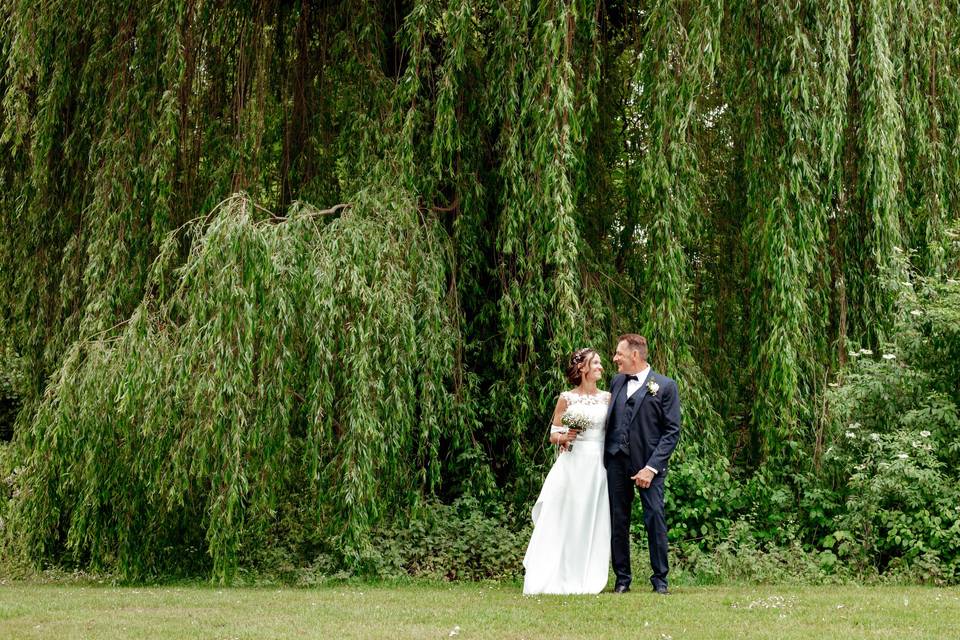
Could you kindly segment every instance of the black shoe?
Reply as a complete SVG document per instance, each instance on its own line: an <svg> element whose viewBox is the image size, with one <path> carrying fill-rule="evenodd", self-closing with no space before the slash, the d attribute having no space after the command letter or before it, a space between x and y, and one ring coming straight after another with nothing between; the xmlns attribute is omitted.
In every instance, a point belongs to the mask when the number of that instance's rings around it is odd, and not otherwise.
<svg viewBox="0 0 960 640"><path fill-rule="evenodd" d="M653 587L653 591L659 595L670 595L670 593L667 587L668 586L662 585L664 586Z"/></svg>
<svg viewBox="0 0 960 640"><path fill-rule="evenodd" d="M614 593L621 594L626 593L630 591L630 589L628 585L621 584L617 585L616 585L614 589Z"/></svg>

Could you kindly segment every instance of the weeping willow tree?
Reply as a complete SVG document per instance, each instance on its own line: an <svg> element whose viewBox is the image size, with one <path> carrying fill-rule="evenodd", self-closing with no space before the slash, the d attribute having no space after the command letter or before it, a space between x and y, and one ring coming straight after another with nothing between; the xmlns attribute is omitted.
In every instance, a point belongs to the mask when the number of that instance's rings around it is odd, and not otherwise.
<svg viewBox="0 0 960 640"><path fill-rule="evenodd" d="M803 441L801 425L810 423L809 404L796 401L801 394L811 395L823 381L811 365L825 360L825 286L828 282L826 230L839 158L835 132L844 123L836 105L836 91L843 91L846 72L849 16L845 4L826 2L768 7L743 5L741 63L752 68L743 87L742 115L747 211L744 230L750 267L750 329L749 372L755 391L752 407L752 436L763 458Z"/></svg>
<svg viewBox="0 0 960 640"><path fill-rule="evenodd" d="M846 226L846 238L852 254L847 261L852 273L848 279L851 295L858 303L851 315L854 324L872 346L877 346L889 331L894 312L897 283L903 280L902 260L898 259L903 243L899 203L899 187L901 180L900 156L902 152L903 122L897 99L894 59L891 40L895 17L892 4L868 1L859 5L857 13L857 56L854 77L860 133L856 140L856 157L853 163L856 181L848 211L851 224Z"/></svg>
<svg viewBox="0 0 960 640"><path fill-rule="evenodd" d="M637 61L630 82L642 89L635 98L639 117L631 124L631 151L635 151L625 178L631 183L627 205L632 209L630 226L642 229L642 260L635 268L634 280L642 284L642 299L638 299L638 329L650 339L653 367L682 380L686 415L694 423L702 426L705 442L693 441L690 446L702 445L713 455L722 450L719 417L713 406L710 382L704 377L693 351L692 262L697 258L700 230L698 218L705 207L699 151L696 144L697 129L705 124L697 109L699 99L713 80L720 48L721 2L663 2L650 7L644 23L635 25L646 33L633 35L640 46L631 52Z"/></svg>
<svg viewBox="0 0 960 640"><path fill-rule="evenodd" d="M447 243L438 227L417 225L413 200L371 191L359 193L351 210L326 228L317 222L324 212L297 205L282 222L260 212L247 196L235 196L216 208L210 224L191 223L183 234L192 240L186 261L174 267L180 238L174 235L162 246L146 297L123 326L73 344L24 438L34 464L27 472L21 516L31 525L27 545L42 555L59 544L99 566L113 558L129 575L144 576L168 568L166 556L186 541L207 547L215 575L229 576L244 540L249 544L270 529L280 497L293 492L313 504L324 533L355 553L362 552L362 537L386 506L408 506L420 495L439 490L442 451L468 446L469 406L461 407L454 393L455 350L459 342L455 310L447 301Z"/></svg>
<svg viewBox="0 0 960 640"><path fill-rule="evenodd" d="M0 1L0 94L0 335L18 395L17 451L24 464L14 514L21 549L38 562L66 558L138 577L194 567L224 579L293 520L351 563L363 558L375 528L403 520L427 500L469 495L526 505L550 458L543 441L566 354L585 343L607 352L620 332L641 331L650 337L654 366L680 381L689 436L679 455L792 468L815 448L816 398L850 343L878 345L889 337L910 273L943 274L942 230L957 218L960 116L956 2L810 0L785 6L737 1L431 0L348 2L53 2Z"/></svg>

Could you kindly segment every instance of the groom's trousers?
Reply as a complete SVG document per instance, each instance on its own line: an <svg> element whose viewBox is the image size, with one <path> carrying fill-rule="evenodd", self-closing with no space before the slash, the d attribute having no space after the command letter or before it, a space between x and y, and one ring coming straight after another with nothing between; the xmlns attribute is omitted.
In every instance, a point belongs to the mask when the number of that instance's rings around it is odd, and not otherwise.
<svg viewBox="0 0 960 640"><path fill-rule="evenodd" d="M636 489L635 481L629 478L636 473L628 455L619 452L615 454L604 453L604 461L607 474L611 519L611 547L612 563L616 578L616 585L629 586L632 579L630 557L629 534L634 492L639 491L643 510L644 524L646 529L652 574L650 579L654 588L667 587L668 561L667 529L664 508L664 477L657 474L648 489Z"/></svg>

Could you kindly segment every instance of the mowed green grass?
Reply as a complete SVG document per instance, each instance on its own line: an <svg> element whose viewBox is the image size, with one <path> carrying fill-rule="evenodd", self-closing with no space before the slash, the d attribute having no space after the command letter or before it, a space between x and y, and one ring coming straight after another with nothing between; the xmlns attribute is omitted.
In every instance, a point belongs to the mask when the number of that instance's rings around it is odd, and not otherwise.
<svg viewBox="0 0 960 640"><path fill-rule="evenodd" d="M524 597L515 585L475 584L334 585L311 588L220 588L205 586L157 587L119 587L14 583L0 585L0 638L173 638L365 638L506 638L715 639L736 638L805 639L816 638L887 638L901 640L924 638L960 638L960 589L882 586L876 587L825 586L821 587L766 586L679 587L666 598L639 590L624 595Z"/></svg>

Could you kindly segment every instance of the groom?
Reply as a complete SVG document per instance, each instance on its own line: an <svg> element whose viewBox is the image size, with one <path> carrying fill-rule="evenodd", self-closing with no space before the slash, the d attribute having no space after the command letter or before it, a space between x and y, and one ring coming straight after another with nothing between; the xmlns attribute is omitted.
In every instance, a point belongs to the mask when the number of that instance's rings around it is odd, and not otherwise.
<svg viewBox="0 0 960 640"><path fill-rule="evenodd" d="M666 521L664 511L664 485L669 458L676 446L680 435L680 405L676 383L671 379L654 372L648 364L648 350L646 338L635 334L620 336L613 359L619 372L610 383L611 400L607 413L604 459L607 475L611 517L611 535L612 561L616 579L614 591L621 594L628 591L632 579L629 544L630 520L635 488L639 489L648 541L653 589L656 593L667 595L668 554Z"/></svg>

